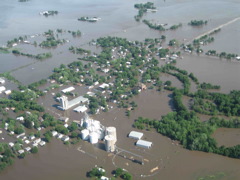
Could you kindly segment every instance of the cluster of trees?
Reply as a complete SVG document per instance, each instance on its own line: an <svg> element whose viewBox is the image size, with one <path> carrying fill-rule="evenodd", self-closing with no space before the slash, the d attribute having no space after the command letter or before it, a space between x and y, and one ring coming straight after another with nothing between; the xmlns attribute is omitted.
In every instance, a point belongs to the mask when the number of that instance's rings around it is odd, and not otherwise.
<svg viewBox="0 0 240 180"><path fill-rule="evenodd" d="M210 83L209 83L204 82L200 84L200 88L205 89L220 89L220 86L218 85L213 85Z"/></svg>
<svg viewBox="0 0 240 180"><path fill-rule="evenodd" d="M211 135L217 127L234 127L239 128L239 120L234 119L229 122L225 120L220 119L216 118L212 118L209 122L202 123L193 111L188 112L184 106L181 101L181 92L177 89L173 94L173 99L176 112L172 112L167 114L168 115L162 116L162 120L150 120L146 118L139 117L134 124L134 127L142 129L151 127L156 129L160 133L169 137L172 139L180 141L183 146L188 149L193 150L197 150L207 152L211 152L235 158L240 158L240 145L232 147L223 147L225 146L217 147L216 141L211 136Z"/></svg>
<svg viewBox="0 0 240 180"><path fill-rule="evenodd" d="M69 51L70 51L75 54L88 54L88 55L92 53L90 52L92 51L81 48L79 48L71 46L70 48L69 46Z"/></svg>
<svg viewBox="0 0 240 180"><path fill-rule="evenodd" d="M217 53L216 50L208 50L206 53L206 55L211 56L215 56L221 58L228 59L228 60L236 58L238 55L233 53L227 53L225 52Z"/></svg>
<svg viewBox="0 0 240 180"><path fill-rule="evenodd" d="M55 47L59 45L60 44L62 44L66 42L66 40L65 39L59 40L61 39L57 39L52 35L51 35L47 37L45 41L42 42L38 45L41 47L50 48L51 47Z"/></svg>
<svg viewBox="0 0 240 180"><path fill-rule="evenodd" d="M104 110L107 111L108 107L107 109L107 104L106 99L102 96L98 95L97 97L88 97L89 99L89 105L90 113L95 114L100 107L100 106L106 109Z"/></svg>
<svg viewBox="0 0 240 180"><path fill-rule="evenodd" d="M176 25L172 25L169 29L171 30L175 30L181 27L182 27L182 23L180 23Z"/></svg>
<svg viewBox="0 0 240 180"><path fill-rule="evenodd" d="M69 31L67 32L71 33L73 37L77 37L81 36L81 31L79 30L75 31Z"/></svg>
<svg viewBox="0 0 240 180"><path fill-rule="evenodd" d="M161 31L165 31L166 29L161 25L154 24L149 21L144 19L143 22L144 23L150 28L153 29Z"/></svg>
<svg viewBox="0 0 240 180"><path fill-rule="evenodd" d="M134 6L137 10L138 8L138 15L137 15L134 17L136 21L140 21L140 20L144 14L145 13L146 13L148 9L156 9L156 7L154 7L154 3L150 2L146 2L148 3L144 3L136 4Z"/></svg>
<svg viewBox="0 0 240 180"><path fill-rule="evenodd" d="M0 100L0 109L5 109L6 107L11 108L15 108L15 112L27 110L31 110L35 111L44 112L44 108L38 104L38 103L34 101L36 97L36 93L34 91L28 90L27 91L21 92L17 91L13 91L10 96L10 99L2 98Z"/></svg>
<svg viewBox="0 0 240 180"><path fill-rule="evenodd" d="M89 177L94 178L92 177L99 178L100 179L103 175L104 177L106 173L104 173L106 172L98 169L100 168L95 168L97 167L93 168L92 169L92 170L88 172L87 173L87 177Z"/></svg>
<svg viewBox="0 0 240 180"><path fill-rule="evenodd" d="M198 46L208 44L214 41L214 37L212 37L208 35L203 35L205 36L202 36L198 39L194 39L193 41L193 45L196 46Z"/></svg>
<svg viewBox="0 0 240 180"><path fill-rule="evenodd" d="M12 150L7 143L0 143L0 155L3 157L0 157L0 172L6 168L8 166L12 165L14 161L13 160L13 159L15 156Z"/></svg>
<svg viewBox="0 0 240 180"><path fill-rule="evenodd" d="M16 55L20 55L25 56L32 58L39 59L37 60L42 60L47 59L52 57L52 56L51 52L43 53L35 55L27 53L19 52L21 51L14 49L16 50L12 50L12 53Z"/></svg>
<svg viewBox="0 0 240 180"><path fill-rule="evenodd" d="M191 20L188 24L192 26L200 26L205 25L209 22L207 20L203 21L205 20Z"/></svg>
<svg viewBox="0 0 240 180"><path fill-rule="evenodd" d="M116 177L118 178L119 177L124 180L132 180L132 175L128 172L124 171L122 168L118 168L112 172L115 176Z"/></svg>

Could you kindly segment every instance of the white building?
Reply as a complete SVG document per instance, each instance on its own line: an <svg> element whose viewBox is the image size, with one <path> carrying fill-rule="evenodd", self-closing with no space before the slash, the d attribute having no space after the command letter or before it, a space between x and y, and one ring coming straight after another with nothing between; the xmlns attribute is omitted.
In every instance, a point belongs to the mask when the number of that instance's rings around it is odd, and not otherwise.
<svg viewBox="0 0 240 180"><path fill-rule="evenodd" d="M64 93L70 92L76 89L73 87L69 87L67 88L62 90L63 94Z"/></svg>
<svg viewBox="0 0 240 180"><path fill-rule="evenodd" d="M1 93L7 89L3 86L0 86L0 93Z"/></svg>
<svg viewBox="0 0 240 180"><path fill-rule="evenodd" d="M5 80L1 78L0 79L0 84L4 84L5 82Z"/></svg>
<svg viewBox="0 0 240 180"><path fill-rule="evenodd" d="M130 138L137 139L138 140L142 138L143 134L143 133L138 132L134 131L131 131L128 136Z"/></svg>
<svg viewBox="0 0 240 180"><path fill-rule="evenodd" d="M78 106L78 107L74 109L74 111L80 113L81 112L82 113L86 111L87 111L88 108L85 106Z"/></svg>
<svg viewBox="0 0 240 180"><path fill-rule="evenodd" d="M136 144L136 146L143 147L144 148L148 148L148 149L152 146L152 142L147 141L143 140L138 140Z"/></svg>

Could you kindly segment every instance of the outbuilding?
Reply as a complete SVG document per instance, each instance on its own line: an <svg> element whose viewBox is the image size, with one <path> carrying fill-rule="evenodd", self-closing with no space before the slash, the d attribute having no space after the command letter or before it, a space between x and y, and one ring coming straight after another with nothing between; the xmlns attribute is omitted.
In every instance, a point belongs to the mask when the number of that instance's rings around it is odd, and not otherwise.
<svg viewBox="0 0 240 180"><path fill-rule="evenodd" d="M67 88L62 90L63 94L64 93L70 92L76 89L73 87L69 87Z"/></svg>
<svg viewBox="0 0 240 180"><path fill-rule="evenodd" d="M136 146L143 147L144 148L148 148L148 149L152 146L152 142L147 141L143 140L138 140L136 144Z"/></svg>
<svg viewBox="0 0 240 180"><path fill-rule="evenodd" d="M85 106L78 106L78 107L74 109L74 111L80 113L81 112L82 113L86 111L87 109L87 107Z"/></svg>
<svg viewBox="0 0 240 180"><path fill-rule="evenodd" d="M143 134L143 133L135 131L131 131L128 136L130 138L137 139L138 140L142 138Z"/></svg>

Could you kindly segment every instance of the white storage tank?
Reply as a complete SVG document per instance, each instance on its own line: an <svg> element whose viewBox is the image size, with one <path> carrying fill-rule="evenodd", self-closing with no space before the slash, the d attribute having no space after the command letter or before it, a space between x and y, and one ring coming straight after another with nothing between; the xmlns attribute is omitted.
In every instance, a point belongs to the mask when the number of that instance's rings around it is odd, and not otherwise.
<svg viewBox="0 0 240 180"><path fill-rule="evenodd" d="M96 129L100 129L100 124L101 126L100 121L94 120L92 124L95 128Z"/></svg>
<svg viewBox="0 0 240 180"><path fill-rule="evenodd" d="M96 132L98 135L99 140L103 140L105 135L105 133L104 129L101 128L96 131Z"/></svg>
<svg viewBox="0 0 240 180"><path fill-rule="evenodd" d="M89 138L89 130L85 129L81 131L81 136L84 141L87 141Z"/></svg>
<svg viewBox="0 0 240 180"><path fill-rule="evenodd" d="M92 144L94 144L98 143L98 139L99 135L95 132L91 132L89 136L90 140L91 145Z"/></svg>
<svg viewBox="0 0 240 180"><path fill-rule="evenodd" d="M112 135L114 138L116 143L117 139L116 128L114 127L107 127L106 130L106 134L104 135Z"/></svg>
<svg viewBox="0 0 240 180"><path fill-rule="evenodd" d="M105 148L107 152L114 152L115 150L115 141L116 143L114 136L110 135L106 135L105 138Z"/></svg>

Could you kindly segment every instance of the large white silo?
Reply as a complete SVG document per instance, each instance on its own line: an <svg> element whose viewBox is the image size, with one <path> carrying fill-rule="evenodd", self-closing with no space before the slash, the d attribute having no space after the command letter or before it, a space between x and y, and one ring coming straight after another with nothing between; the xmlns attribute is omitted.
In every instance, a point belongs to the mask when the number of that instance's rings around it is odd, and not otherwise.
<svg viewBox="0 0 240 180"><path fill-rule="evenodd" d="M90 140L91 145L92 144L94 144L98 143L98 139L99 135L95 132L91 132L89 136Z"/></svg>
<svg viewBox="0 0 240 180"><path fill-rule="evenodd" d="M114 138L116 143L117 139L116 128L114 127L107 127L105 133L105 135L112 135Z"/></svg>
<svg viewBox="0 0 240 180"><path fill-rule="evenodd" d="M105 138L105 148L107 152L114 152L116 147L115 146L115 141L116 143L115 138L115 137L111 135L106 135Z"/></svg>
<svg viewBox="0 0 240 180"><path fill-rule="evenodd" d="M81 131L81 136L84 141L90 140L89 139L89 130L85 129Z"/></svg>

